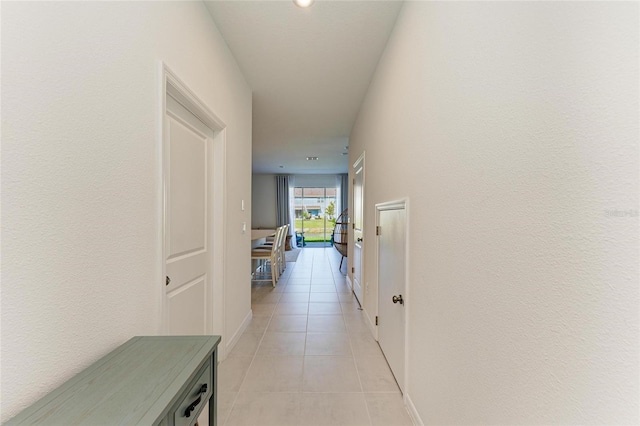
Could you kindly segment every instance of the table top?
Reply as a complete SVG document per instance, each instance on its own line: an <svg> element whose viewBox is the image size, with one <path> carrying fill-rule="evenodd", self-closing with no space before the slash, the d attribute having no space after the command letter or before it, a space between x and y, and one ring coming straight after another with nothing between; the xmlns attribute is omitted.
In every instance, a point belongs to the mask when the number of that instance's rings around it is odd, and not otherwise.
<svg viewBox="0 0 640 426"><path fill-rule="evenodd" d="M251 232L251 240L254 240L268 237L269 236L275 235L276 231L275 229L252 229Z"/></svg>

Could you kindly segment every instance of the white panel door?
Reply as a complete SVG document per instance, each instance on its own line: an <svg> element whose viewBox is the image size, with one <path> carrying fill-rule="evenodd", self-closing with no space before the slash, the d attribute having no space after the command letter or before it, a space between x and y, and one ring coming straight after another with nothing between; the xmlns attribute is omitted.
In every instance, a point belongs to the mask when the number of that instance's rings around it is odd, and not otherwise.
<svg viewBox="0 0 640 426"><path fill-rule="evenodd" d="M387 209L379 210L378 263L379 293L378 320L378 341L392 371L401 390L404 391L405 349L405 271L406 212L404 208Z"/></svg>
<svg viewBox="0 0 640 426"><path fill-rule="evenodd" d="M165 160L165 257L167 278L165 283L167 332L171 335L195 335L209 333L211 313L211 284L209 274L209 251L207 246L208 212L208 189L209 169L208 152L213 132L185 108L168 96L167 101Z"/></svg>
<svg viewBox="0 0 640 426"><path fill-rule="evenodd" d="M353 290L358 302L362 305L363 301L362 272L363 246L363 217L364 195L364 157L361 157L354 165L353 202L354 210L353 214L354 234L354 244L352 269L353 279Z"/></svg>

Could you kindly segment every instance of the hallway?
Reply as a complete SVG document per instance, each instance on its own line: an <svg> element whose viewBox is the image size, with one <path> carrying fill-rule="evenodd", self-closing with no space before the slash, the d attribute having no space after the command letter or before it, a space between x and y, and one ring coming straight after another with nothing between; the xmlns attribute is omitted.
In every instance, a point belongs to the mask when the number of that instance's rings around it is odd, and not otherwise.
<svg viewBox="0 0 640 426"><path fill-rule="evenodd" d="M232 352L219 366L218 424L223 426L246 425L370 425L399 426L412 424L402 402L402 397L377 343L369 330L356 301L338 268L341 256L332 248L304 248L295 262L289 263L275 290L268 283L252 286L252 321Z"/></svg>
<svg viewBox="0 0 640 426"><path fill-rule="evenodd" d="M318 1L308 10L288 1L206 1L1 2L2 208L0 425L135 336L172 335L170 298L183 304L185 334L220 333L225 357L219 379L219 424L408 424L397 388L364 319L378 315L376 243L377 205L407 200L406 279L406 403L414 424L640 424L640 262L640 109L639 2L536 2ZM329 188L346 175L351 216L363 216L361 274L371 280L360 312L346 288L334 248L306 248L275 289L249 285L250 228L275 226L278 217L276 176L292 175L294 187ZM189 253L219 265L186 273L192 281L169 275L167 265ZM175 109L181 111L186 103L196 107L195 128L181 131ZM353 203L355 167L363 157L362 210ZM199 142L171 145L171 132ZM170 224L185 218L183 231Z"/></svg>

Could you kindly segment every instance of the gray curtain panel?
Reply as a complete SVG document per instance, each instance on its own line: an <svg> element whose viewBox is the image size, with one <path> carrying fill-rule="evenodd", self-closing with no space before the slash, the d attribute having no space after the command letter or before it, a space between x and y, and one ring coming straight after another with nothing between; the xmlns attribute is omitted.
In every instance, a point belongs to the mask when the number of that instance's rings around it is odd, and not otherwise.
<svg viewBox="0 0 640 426"><path fill-rule="evenodd" d="M348 174L342 174L340 175L341 179L341 192L340 190L341 198L341 209L343 210L347 209L348 205L348 189L349 185L348 178ZM338 215L342 212L337 212L337 216Z"/></svg>
<svg viewBox="0 0 640 426"><path fill-rule="evenodd" d="M276 183L276 225L279 227L290 223L289 189L289 176L285 175L275 175Z"/></svg>

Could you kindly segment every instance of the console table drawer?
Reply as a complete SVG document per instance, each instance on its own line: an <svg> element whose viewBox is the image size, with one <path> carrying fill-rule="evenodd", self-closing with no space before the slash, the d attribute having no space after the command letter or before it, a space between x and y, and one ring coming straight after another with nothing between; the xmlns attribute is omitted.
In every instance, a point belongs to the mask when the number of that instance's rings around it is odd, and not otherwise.
<svg viewBox="0 0 640 426"><path fill-rule="evenodd" d="M213 391L212 374L211 366L208 364L203 367L196 381L182 401L178 404L178 408L173 414L175 426L189 426L195 422L202 408L207 402Z"/></svg>

